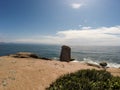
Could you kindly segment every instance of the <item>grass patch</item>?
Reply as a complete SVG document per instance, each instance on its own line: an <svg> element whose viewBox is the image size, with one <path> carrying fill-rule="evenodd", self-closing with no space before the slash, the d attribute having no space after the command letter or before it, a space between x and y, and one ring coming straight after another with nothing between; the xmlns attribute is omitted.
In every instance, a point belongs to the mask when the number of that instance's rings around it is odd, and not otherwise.
<svg viewBox="0 0 120 90"><path fill-rule="evenodd" d="M74 73L72 73L62 76L50 85L51 86L45 89L47 90L120 90L120 77L115 77L113 76L108 72L104 70L93 70L95 69L91 70L87 69L88 70L81 70Z"/></svg>

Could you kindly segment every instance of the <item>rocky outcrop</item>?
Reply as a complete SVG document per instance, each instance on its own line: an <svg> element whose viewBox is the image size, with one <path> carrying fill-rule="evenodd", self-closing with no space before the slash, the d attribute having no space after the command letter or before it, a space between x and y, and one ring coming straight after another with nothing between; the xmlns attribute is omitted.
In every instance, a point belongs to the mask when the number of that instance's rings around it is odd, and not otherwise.
<svg viewBox="0 0 120 90"><path fill-rule="evenodd" d="M67 62L71 61L71 48L68 46L63 45L61 48L60 61L66 61Z"/></svg>
<svg viewBox="0 0 120 90"><path fill-rule="evenodd" d="M18 52L20 53L14 54L9 55L9 56L17 58L33 58L38 59L51 60L51 59L44 57L39 57L38 55L28 52Z"/></svg>
<svg viewBox="0 0 120 90"><path fill-rule="evenodd" d="M11 55L10 56L17 58L38 58L40 57L35 54L28 52L19 52L19 53Z"/></svg>

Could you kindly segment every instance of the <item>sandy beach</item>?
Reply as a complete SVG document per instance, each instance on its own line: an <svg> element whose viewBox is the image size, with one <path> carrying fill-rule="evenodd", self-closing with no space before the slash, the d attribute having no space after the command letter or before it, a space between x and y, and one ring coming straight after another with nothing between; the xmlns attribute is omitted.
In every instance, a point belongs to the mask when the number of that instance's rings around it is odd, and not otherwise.
<svg viewBox="0 0 120 90"><path fill-rule="evenodd" d="M0 57L0 90L45 90L46 86L47 87L53 82L60 76L69 73L74 72L78 70L85 69L98 69L98 70L102 69L95 66L91 66L84 63L76 62L62 62L54 60L45 60L41 59L27 58L17 58L10 56L4 56ZM107 72L108 70L112 75L116 76L120 76L120 69L116 68L107 68Z"/></svg>

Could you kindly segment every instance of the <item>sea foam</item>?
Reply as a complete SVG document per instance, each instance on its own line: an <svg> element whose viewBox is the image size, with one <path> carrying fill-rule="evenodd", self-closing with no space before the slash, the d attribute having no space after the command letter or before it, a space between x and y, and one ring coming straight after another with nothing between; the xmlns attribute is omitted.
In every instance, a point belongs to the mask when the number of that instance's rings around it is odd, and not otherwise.
<svg viewBox="0 0 120 90"><path fill-rule="evenodd" d="M87 63L91 64L100 65L98 64L102 62L102 61L97 60L93 60L89 58L83 58L83 60L81 61L77 60L71 61L74 62ZM105 62L108 64L107 67L120 68L120 64L115 63L111 62L106 61L108 60L103 60L104 63Z"/></svg>

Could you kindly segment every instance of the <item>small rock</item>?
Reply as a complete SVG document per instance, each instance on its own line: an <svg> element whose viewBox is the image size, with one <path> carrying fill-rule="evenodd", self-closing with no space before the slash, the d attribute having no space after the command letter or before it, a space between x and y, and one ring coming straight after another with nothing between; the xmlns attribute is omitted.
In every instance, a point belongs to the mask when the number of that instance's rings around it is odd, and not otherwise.
<svg viewBox="0 0 120 90"><path fill-rule="evenodd" d="M104 68L108 65L107 64L106 62L102 62L98 64Z"/></svg>
<svg viewBox="0 0 120 90"><path fill-rule="evenodd" d="M45 57L41 57L40 59L48 60L52 60L50 59Z"/></svg>
<svg viewBox="0 0 120 90"><path fill-rule="evenodd" d="M3 86L7 86L7 81L5 80L3 80L2 83Z"/></svg>

